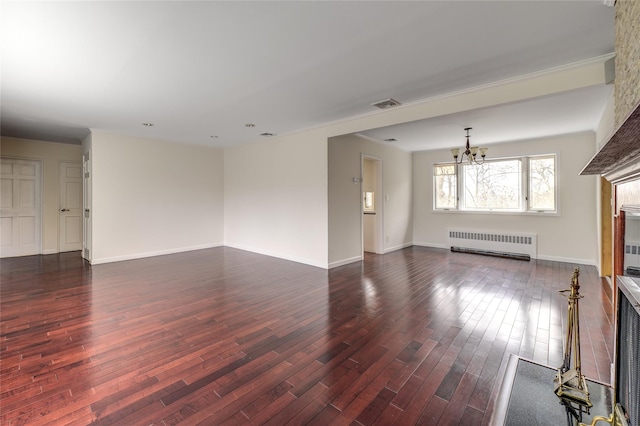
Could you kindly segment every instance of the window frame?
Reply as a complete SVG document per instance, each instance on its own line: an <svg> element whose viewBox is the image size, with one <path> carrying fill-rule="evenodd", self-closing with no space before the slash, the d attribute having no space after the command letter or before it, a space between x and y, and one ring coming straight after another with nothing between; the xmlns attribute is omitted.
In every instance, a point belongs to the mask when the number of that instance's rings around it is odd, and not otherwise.
<svg viewBox="0 0 640 426"><path fill-rule="evenodd" d="M439 164L434 164L432 170L432 185L433 195L432 199L433 209L437 211L457 211L459 207L459 184L458 167L453 163L441 163ZM453 176L455 188L455 192L454 207L437 207L437 176L446 176L443 174L439 175L436 174L436 167L441 166L446 166L448 167L454 165L454 173L445 175L448 176Z"/></svg>
<svg viewBox="0 0 640 426"><path fill-rule="evenodd" d="M549 153L545 154L539 154L522 156L504 157L488 160L485 162L495 162L515 160L520 160L520 204L518 209L485 209L465 208L463 199L464 185L464 176L463 167L465 163L444 162L440 163L434 163L432 170L432 211L438 213L493 214L536 215L541 215L558 216L560 213L559 202L560 198L559 187L558 167L559 163L558 154L554 153ZM541 158L552 158L554 166L553 186L554 198L554 209L548 209L532 208L531 201L530 163L532 159L539 159ZM439 208L436 205L437 200L436 187L436 166L454 166L455 174L456 194L455 207Z"/></svg>

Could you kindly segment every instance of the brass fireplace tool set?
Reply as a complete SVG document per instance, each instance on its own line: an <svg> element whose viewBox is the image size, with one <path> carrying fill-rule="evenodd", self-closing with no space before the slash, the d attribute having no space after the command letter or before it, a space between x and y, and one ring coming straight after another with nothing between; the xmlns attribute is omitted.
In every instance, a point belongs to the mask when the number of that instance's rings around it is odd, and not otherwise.
<svg viewBox="0 0 640 426"><path fill-rule="evenodd" d="M571 412L574 417L581 419L580 413L584 411L588 412L593 405L590 399L586 380L581 371L580 338L579 333L579 299L584 298L579 293L579 271L577 267L572 274L570 289L559 291L564 294L568 293L568 318L567 331L564 348L563 364L559 368L554 380L554 392L560 399L567 409L568 417ZM608 417L600 416L595 416L591 424L593 426L598 422L602 421L614 426L626 426L625 417L619 405L614 403L614 410ZM581 422L579 426L586 426ZM578 409L573 405L577 403Z"/></svg>
<svg viewBox="0 0 640 426"><path fill-rule="evenodd" d="M567 290L562 290L561 293L569 293L568 298L568 319L567 332L565 342L563 364L558 369L557 375L554 379L554 391L559 398L574 401L586 407L592 407L586 381L581 371L580 337L579 328L579 299L583 297L579 293L579 269L575 268L571 280L571 288ZM573 368L571 368L571 362L573 358Z"/></svg>

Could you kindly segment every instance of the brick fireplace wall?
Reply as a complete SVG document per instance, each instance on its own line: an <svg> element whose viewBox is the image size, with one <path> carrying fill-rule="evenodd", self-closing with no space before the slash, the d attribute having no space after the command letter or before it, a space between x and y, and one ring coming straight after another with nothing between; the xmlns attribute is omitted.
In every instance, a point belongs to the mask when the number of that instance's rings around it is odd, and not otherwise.
<svg viewBox="0 0 640 426"><path fill-rule="evenodd" d="M615 49L616 53L615 64L616 71L615 80L615 119L617 128L640 101L640 0L617 0L615 7Z"/></svg>
<svg viewBox="0 0 640 426"><path fill-rule="evenodd" d="M615 64L616 69L615 82L615 114L616 128L620 125L640 101L640 0L617 0L615 7L616 11L615 18L615 49L616 53ZM640 179L617 185L617 201L616 212L621 205L640 205Z"/></svg>

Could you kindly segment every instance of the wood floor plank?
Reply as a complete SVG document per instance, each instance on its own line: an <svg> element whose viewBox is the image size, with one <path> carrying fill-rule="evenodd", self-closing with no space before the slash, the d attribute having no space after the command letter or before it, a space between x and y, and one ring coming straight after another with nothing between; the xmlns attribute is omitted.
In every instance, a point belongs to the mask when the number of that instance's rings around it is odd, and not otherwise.
<svg viewBox="0 0 640 426"><path fill-rule="evenodd" d="M448 402L444 400L437 396L435 396L430 399L423 412L423 415L417 420L416 424L428 426L428 425L432 425L439 424L443 414L447 406ZM455 424L454 422L449 424Z"/></svg>
<svg viewBox="0 0 640 426"><path fill-rule="evenodd" d="M444 424L459 424L464 412L460 407L466 407L478 378L479 377L468 373L464 373L459 385L452 396L451 396L440 420Z"/></svg>
<svg viewBox="0 0 640 426"><path fill-rule="evenodd" d="M221 247L90 267L76 252L0 260L0 423L4 425L163 424L233 424L488 425L501 375L511 353L555 366L561 361L568 300L557 292L569 286L573 267L581 267L581 306L583 370L587 377L608 383L613 345L613 310L607 285L593 267L537 260L526 262L470 255L414 246L383 255L365 254L364 261L326 270L238 250Z"/></svg>
<svg viewBox="0 0 640 426"><path fill-rule="evenodd" d="M271 388L261 395L254 399L241 410L247 418L251 418L261 411L267 406L286 394L293 386L286 381L284 381Z"/></svg>
<svg viewBox="0 0 640 426"><path fill-rule="evenodd" d="M335 424L335 418L341 413L338 409L333 406L329 404L323 408L324 409L306 424L312 426L327 426L325 425Z"/></svg>

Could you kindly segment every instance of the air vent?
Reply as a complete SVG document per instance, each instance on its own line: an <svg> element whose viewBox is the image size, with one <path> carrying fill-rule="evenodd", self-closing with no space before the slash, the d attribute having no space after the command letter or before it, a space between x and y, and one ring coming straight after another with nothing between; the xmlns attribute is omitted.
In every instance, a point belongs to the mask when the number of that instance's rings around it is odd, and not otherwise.
<svg viewBox="0 0 640 426"><path fill-rule="evenodd" d="M401 105L401 103L391 98L388 99L376 102L372 104L371 105L381 109L386 109L394 107Z"/></svg>
<svg viewBox="0 0 640 426"><path fill-rule="evenodd" d="M388 138L383 140L386 142L393 143L393 142L397 142L397 139L395 138Z"/></svg>
<svg viewBox="0 0 640 426"><path fill-rule="evenodd" d="M258 135L265 137L270 137L275 135L273 133L265 132Z"/></svg>

